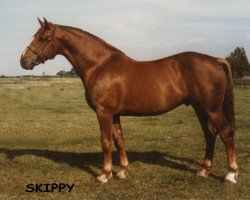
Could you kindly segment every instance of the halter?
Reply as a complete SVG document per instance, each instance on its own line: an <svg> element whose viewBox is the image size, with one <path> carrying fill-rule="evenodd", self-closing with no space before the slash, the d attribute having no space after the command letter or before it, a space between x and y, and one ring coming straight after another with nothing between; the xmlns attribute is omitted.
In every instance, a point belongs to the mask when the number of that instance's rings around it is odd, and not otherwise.
<svg viewBox="0 0 250 200"><path fill-rule="evenodd" d="M33 64L37 64L39 61L40 60L43 64L46 60L46 59L44 55L43 56L43 51L50 42L52 41L51 45L52 43L52 45L54 57L56 56L55 49L55 42L53 38L55 30L55 28L53 28L52 31L52 33L46 42L46 43L43 44L37 51L31 48L31 46L28 46L27 49L28 49L33 53L37 55L37 56L32 62Z"/></svg>

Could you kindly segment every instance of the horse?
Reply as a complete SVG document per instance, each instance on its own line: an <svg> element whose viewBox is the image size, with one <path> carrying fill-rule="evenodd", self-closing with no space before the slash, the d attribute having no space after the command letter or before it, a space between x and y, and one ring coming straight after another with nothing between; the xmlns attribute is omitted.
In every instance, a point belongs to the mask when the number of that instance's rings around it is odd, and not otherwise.
<svg viewBox="0 0 250 200"><path fill-rule="evenodd" d="M234 113L234 98L232 74L230 65L226 60L195 52L185 52L156 60L148 61L137 61L127 56L122 52L91 33L73 27L56 24L49 22L45 19L42 21L38 18L40 26L29 46L25 49L21 56L20 61L21 67L27 70L31 70L36 66L50 59L54 59L56 55L63 55L72 64L82 81L85 89L85 97L87 102L90 107L96 114L100 127L103 156L103 168L101 174L96 179L103 183L107 183L112 176L112 155L111 157L112 137L119 156L119 169L116 175L120 180L126 178L129 162L126 154L123 134L121 125L120 116L152 116L165 113L183 104L193 106L203 130L206 144L204 160L201 168L198 170L197 175L206 178L211 173L216 137L218 134L225 146L228 160L229 171L224 180L229 183L235 184L238 174L238 168L234 143L235 122Z"/></svg>

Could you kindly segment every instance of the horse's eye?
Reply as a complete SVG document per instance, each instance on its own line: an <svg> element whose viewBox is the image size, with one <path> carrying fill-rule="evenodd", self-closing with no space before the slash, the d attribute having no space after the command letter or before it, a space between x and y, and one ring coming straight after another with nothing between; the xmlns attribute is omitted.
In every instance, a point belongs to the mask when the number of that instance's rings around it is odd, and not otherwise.
<svg viewBox="0 0 250 200"><path fill-rule="evenodd" d="M46 43L47 39L48 38L42 37L41 36L40 40L42 43Z"/></svg>

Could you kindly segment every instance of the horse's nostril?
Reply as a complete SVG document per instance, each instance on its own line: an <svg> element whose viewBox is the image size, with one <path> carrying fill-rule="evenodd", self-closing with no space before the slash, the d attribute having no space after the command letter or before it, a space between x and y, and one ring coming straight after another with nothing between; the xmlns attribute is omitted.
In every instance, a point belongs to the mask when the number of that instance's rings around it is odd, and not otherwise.
<svg viewBox="0 0 250 200"><path fill-rule="evenodd" d="M22 67L25 68L26 68L26 61L22 59L21 62L20 62Z"/></svg>

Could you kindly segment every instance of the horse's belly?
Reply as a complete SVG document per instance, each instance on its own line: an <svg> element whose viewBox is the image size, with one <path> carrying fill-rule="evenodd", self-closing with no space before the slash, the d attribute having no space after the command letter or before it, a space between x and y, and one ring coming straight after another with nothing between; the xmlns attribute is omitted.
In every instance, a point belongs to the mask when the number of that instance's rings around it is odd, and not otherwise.
<svg viewBox="0 0 250 200"><path fill-rule="evenodd" d="M181 104L183 99L183 96L178 94L177 92L169 90L170 91L152 90L151 90L146 91L141 91L134 95L132 91L126 100L123 109L124 114L133 115L156 115L164 113L169 111Z"/></svg>

